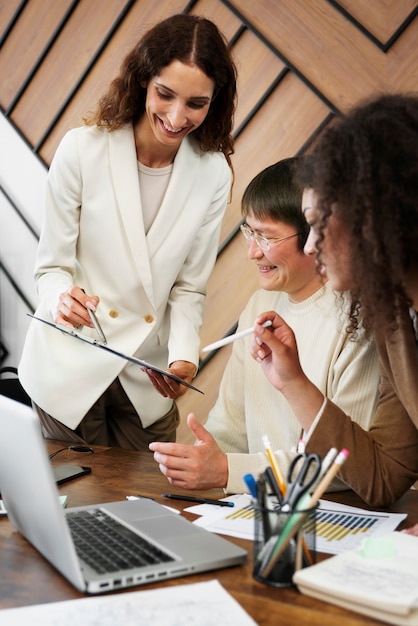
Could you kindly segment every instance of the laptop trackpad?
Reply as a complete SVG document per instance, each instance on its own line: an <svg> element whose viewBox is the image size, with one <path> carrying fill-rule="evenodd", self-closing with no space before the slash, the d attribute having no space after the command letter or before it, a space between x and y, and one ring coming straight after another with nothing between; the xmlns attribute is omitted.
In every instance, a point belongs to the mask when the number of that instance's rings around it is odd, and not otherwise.
<svg viewBox="0 0 418 626"><path fill-rule="evenodd" d="M189 522L172 514L172 515L151 519L133 521L131 522L133 526L146 535L155 539L167 539L173 537L177 537L194 534L201 534L199 529L195 527Z"/></svg>

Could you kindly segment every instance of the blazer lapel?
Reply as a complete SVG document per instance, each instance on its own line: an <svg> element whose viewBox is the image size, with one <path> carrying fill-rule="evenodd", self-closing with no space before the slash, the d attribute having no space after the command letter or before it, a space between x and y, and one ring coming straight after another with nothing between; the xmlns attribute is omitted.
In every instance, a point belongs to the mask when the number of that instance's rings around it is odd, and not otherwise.
<svg viewBox="0 0 418 626"><path fill-rule="evenodd" d="M199 159L197 158L190 138L186 137L182 142L175 159L169 184L160 209L149 231L147 236L150 258L164 245L173 229L180 230L182 227L179 221L188 219L186 211L180 210L187 205L190 201L192 189L196 182L199 168Z"/></svg>
<svg viewBox="0 0 418 626"><path fill-rule="evenodd" d="M154 298L152 278L147 242L144 227L137 166L136 150L133 130L131 124L109 133L109 152L110 166L118 209L125 229L127 241L140 276L142 284L150 301L154 304Z"/></svg>

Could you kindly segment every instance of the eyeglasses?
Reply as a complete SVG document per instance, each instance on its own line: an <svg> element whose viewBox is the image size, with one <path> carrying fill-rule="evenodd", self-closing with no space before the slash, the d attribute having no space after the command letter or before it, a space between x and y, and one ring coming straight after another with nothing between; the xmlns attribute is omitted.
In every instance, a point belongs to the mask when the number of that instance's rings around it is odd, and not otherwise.
<svg viewBox="0 0 418 626"><path fill-rule="evenodd" d="M252 230L247 224L244 224L239 227L242 233L247 241L248 242L254 240L259 248L264 251L268 251L270 249L271 245L286 241L291 238L295 237L299 235L299 232L285 237L277 238L269 238L259 235Z"/></svg>

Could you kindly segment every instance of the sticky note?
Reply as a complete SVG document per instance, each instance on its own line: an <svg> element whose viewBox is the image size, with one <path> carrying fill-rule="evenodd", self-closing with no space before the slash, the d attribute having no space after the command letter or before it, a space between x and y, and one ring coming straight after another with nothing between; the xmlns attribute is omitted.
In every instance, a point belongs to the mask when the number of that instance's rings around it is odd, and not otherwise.
<svg viewBox="0 0 418 626"><path fill-rule="evenodd" d="M367 538L363 540L360 551L361 555L365 558L375 558L373 559L391 557L396 554L395 543L393 538L389 536L382 536L384 537Z"/></svg>

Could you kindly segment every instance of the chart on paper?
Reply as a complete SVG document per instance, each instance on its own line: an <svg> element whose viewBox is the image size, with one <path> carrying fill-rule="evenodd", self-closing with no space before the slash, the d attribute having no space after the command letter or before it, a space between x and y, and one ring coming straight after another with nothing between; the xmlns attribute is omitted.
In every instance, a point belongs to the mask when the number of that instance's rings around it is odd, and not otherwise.
<svg viewBox="0 0 418 626"><path fill-rule="evenodd" d="M334 554L354 549L361 545L363 539L383 535L397 527L401 520L398 518L394 518L392 514L365 511L361 513L357 512L349 512L332 510L320 507L317 512L315 521L316 543L316 547L317 551ZM402 520L407 516L401 516Z"/></svg>
<svg viewBox="0 0 418 626"><path fill-rule="evenodd" d="M326 553L335 554L356 548L361 545L363 539L383 535L395 530L400 523L406 518L406 514L396 514L383 512L369 511L322 500L317 511L315 523L316 537L316 551ZM235 510L231 512L222 512L215 515L205 515L194 523L207 529L217 533L249 539L254 539L254 523L255 511L251 504L244 500L245 496L241 496L235 503ZM194 512L198 513L198 507L194 507ZM241 502L244 506L237 506Z"/></svg>

